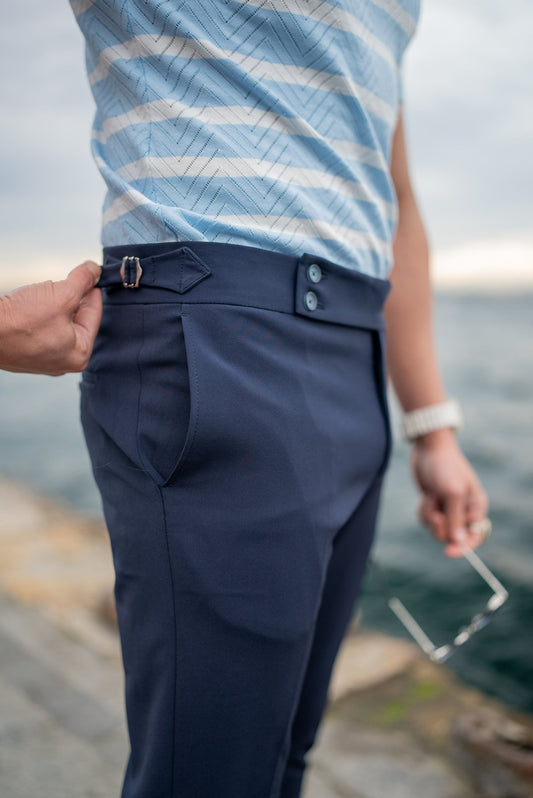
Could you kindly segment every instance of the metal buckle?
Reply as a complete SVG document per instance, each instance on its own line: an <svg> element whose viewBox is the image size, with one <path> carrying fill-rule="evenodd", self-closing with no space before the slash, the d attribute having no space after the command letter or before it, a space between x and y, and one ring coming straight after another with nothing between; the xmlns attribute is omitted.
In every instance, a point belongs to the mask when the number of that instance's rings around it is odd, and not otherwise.
<svg viewBox="0 0 533 798"><path fill-rule="evenodd" d="M122 260L122 264L120 270L120 275L122 279L123 288L138 288L141 276L142 276L142 269L139 258L132 256L125 256ZM135 282L131 282L132 276L132 271L135 266ZM127 278L125 277L127 272Z"/></svg>

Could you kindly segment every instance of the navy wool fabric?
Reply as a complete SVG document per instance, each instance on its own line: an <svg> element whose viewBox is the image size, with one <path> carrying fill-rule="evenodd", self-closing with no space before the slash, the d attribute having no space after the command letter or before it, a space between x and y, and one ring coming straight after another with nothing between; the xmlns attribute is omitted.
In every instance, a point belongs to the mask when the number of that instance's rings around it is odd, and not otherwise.
<svg viewBox="0 0 533 798"><path fill-rule="evenodd" d="M384 363L385 336L382 309L390 284L307 254L299 258L235 244L181 243L107 248L103 268L104 316L90 363L82 378L82 421L110 533L116 577L115 589L126 681L126 705L131 747L122 796L131 798L298 798L305 769L305 754L312 745L324 710L332 665L353 611L373 536L382 480L391 450ZM138 257L142 273L139 288L123 288L120 270L123 256ZM127 269L137 274L137 262L127 261Z"/></svg>

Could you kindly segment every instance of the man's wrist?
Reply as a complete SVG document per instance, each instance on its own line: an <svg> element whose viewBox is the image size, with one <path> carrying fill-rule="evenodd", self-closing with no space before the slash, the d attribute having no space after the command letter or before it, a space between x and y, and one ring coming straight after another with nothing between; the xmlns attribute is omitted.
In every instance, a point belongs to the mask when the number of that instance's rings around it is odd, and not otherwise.
<svg viewBox="0 0 533 798"><path fill-rule="evenodd" d="M8 298L4 295L0 295L0 369L4 369L5 367L3 354L4 355L3 349L8 335L11 331L10 320L8 310Z"/></svg>
<svg viewBox="0 0 533 798"><path fill-rule="evenodd" d="M439 448L443 446L455 445L457 443L456 432L453 428L441 428L443 429L434 430L423 435L418 436L410 442L419 449L432 449Z"/></svg>

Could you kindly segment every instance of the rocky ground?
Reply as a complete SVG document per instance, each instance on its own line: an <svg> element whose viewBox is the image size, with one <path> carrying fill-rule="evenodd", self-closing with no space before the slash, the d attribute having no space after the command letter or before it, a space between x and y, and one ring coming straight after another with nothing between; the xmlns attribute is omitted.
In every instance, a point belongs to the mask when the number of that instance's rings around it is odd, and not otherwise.
<svg viewBox="0 0 533 798"><path fill-rule="evenodd" d="M5 798L118 798L127 749L123 710L119 641L113 623L111 555L103 524L82 518L60 504L38 497L22 487L0 480L0 794ZM533 723L453 679L446 669L432 665L410 644L363 629L354 629L347 637L332 680L330 704L312 760L304 798L533 798Z"/></svg>

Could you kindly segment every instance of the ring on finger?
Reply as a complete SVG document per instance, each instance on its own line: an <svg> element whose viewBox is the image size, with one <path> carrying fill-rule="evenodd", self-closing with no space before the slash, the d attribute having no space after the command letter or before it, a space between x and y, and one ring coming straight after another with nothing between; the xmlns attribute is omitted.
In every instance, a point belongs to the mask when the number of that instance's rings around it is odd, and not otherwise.
<svg viewBox="0 0 533 798"><path fill-rule="evenodd" d="M486 518L479 521L475 521L468 524L468 528L471 533L477 534L482 536L485 541L490 535L492 528L491 522L489 518Z"/></svg>

